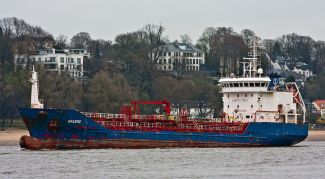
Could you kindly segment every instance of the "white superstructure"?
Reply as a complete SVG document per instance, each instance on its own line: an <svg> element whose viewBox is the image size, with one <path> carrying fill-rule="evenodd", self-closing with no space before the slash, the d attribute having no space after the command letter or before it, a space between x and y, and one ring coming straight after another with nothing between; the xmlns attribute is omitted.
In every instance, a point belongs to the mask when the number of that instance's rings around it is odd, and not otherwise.
<svg viewBox="0 0 325 179"><path fill-rule="evenodd" d="M305 107L298 88L295 83L287 83L279 82L279 78L271 78L266 76L262 76L263 72L258 61L257 46L255 40L251 46L252 50L249 54L250 58L243 58L247 61L243 63L243 77L237 77L233 76L219 79L220 91L223 95L223 114L226 121L231 122L281 122L290 123L305 122Z"/></svg>

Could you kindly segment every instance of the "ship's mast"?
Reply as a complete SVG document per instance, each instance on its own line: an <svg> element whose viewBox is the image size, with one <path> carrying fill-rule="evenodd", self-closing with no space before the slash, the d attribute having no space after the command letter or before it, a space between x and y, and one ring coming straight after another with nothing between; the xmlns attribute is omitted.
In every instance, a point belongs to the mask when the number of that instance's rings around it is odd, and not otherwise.
<svg viewBox="0 0 325 179"><path fill-rule="evenodd" d="M31 95L31 108L43 108L44 106L40 101L38 97L39 95L38 77L37 73L34 69L34 65L33 67L32 76L30 79L31 84L32 82Z"/></svg>
<svg viewBox="0 0 325 179"><path fill-rule="evenodd" d="M256 77L258 73L260 76L263 72L263 70L261 68L257 69L257 66L260 65L258 59L259 54L258 53L258 46L256 38L253 38L253 39L249 47L251 50L248 54L249 57L245 58L242 59L247 60L249 61L247 62L242 62L243 64L243 77Z"/></svg>

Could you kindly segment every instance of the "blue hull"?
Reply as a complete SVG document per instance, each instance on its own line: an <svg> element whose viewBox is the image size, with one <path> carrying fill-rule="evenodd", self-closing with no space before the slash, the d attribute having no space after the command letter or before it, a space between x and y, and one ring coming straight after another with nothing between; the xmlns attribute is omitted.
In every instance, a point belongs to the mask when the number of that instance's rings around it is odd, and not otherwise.
<svg viewBox="0 0 325 179"><path fill-rule="evenodd" d="M207 147L230 146L290 146L298 143L304 140L308 135L308 128L306 124L270 123L250 122L245 131L241 134L231 134L204 132L192 132L160 131L158 132L138 130L119 130L109 129L99 124L75 110L64 109L42 109L20 108L19 111L29 131L31 137L22 138L21 142L21 146L25 148L35 149L50 148L144 148L167 147ZM58 126L54 129L49 127L54 119Z"/></svg>

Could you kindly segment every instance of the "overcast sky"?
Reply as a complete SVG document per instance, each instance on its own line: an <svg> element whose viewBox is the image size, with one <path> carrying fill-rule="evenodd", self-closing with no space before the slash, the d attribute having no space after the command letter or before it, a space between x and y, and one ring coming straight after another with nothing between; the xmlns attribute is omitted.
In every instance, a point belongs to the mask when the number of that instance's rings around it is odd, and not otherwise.
<svg viewBox="0 0 325 179"><path fill-rule="evenodd" d="M60 34L66 35L70 38L77 33L82 31L89 32L93 39L101 38L107 40L113 40L118 34L137 30L149 23L161 24L166 27L166 32L171 41L178 39L180 35L186 33L190 35L195 43L206 27L211 27L228 26L233 27L235 31L240 32L243 28L248 28L254 31L262 38L275 38L281 35L295 32L302 35L308 35L317 40L325 40L325 0L158 0L50 0L0 0L0 18L16 16L25 20L32 25L38 25L56 36Z"/></svg>

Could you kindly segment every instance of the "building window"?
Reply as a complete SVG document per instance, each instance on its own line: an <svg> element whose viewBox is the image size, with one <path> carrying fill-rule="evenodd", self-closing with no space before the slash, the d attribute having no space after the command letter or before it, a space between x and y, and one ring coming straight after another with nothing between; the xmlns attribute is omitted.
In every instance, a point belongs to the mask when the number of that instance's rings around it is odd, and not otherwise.
<svg viewBox="0 0 325 179"><path fill-rule="evenodd" d="M168 52L168 56L171 56L171 52Z"/></svg>
<svg viewBox="0 0 325 179"><path fill-rule="evenodd" d="M166 70L166 66L164 66L164 70Z"/></svg>
<svg viewBox="0 0 325 179"><path fill-rule="evenodd" d="M56 58L54 57L50 57L50 61L48 62L55 62L56 60Z"/></svg>
<svg viewBox="0 0 325 179"><path fill-rule="evenodd" d="M60 63L64 63L64 57L61 57L60 59Z"/></svg>
<svg viewBox="0 0 325 179"><path fill-rule="evenodd" d="M164 59L164 64L166 64L166 59Z"/></svg>
<svg viewBox="0 0 325 179"><path fill-rule="evenodd" d="M80 64L81 64L81 58L77 58L77 63Z"/></svg>
<svg viewBox="0 0 325 179"><path fill-rule="evenodd" d="M168 59L168 63L171 64L171 59Z"/></svg>
<svg viewBox="0 0 325 179"><path fill-rule="evenodd" d="M70 58L70 62L73 63L74 63L74 59L72 58Z"/></svg>
<svg viewBox="0 0 325 179"><path fill-rule="evenodd" d="M171 65L169 65L169 70L171 70Z"/></svg>

